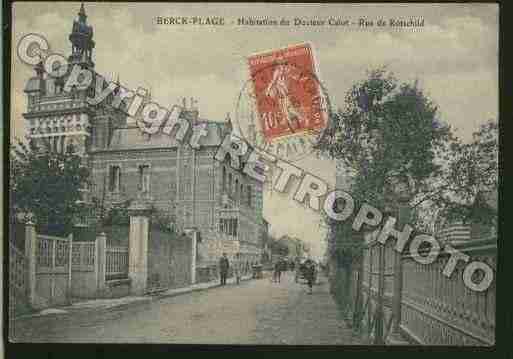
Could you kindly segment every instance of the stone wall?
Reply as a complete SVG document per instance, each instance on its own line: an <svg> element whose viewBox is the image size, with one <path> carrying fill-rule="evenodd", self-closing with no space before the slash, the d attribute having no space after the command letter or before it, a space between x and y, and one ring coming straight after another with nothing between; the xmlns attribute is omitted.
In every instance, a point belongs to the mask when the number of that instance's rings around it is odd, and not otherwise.
<svg viewBox="0 0 513 359"><path fill-rule="evenodd" d="M178 235L160 231L153 228L149 237L148 250L148 287L149 291L161 288L177 288L186 286L191 284L191 278L192 242L190 238L184 235Z"/></svg>
<svg viewBox="0 0 513 359"><path fill-rule="evenodd" d="M173 288L185 287L191 284L191 273L192 251L192 242L190 238L184 235L178 237L171 242L171 278L170 287Z"/></svg>
<svg viewBox="0 0 513 359"><path fill-rule="evenodd" d="M172 280L171 251L171 242L176 237L169 233L160 231L153 228L150 232L148 247L148 288L167 288L171 286Z"/></svg>

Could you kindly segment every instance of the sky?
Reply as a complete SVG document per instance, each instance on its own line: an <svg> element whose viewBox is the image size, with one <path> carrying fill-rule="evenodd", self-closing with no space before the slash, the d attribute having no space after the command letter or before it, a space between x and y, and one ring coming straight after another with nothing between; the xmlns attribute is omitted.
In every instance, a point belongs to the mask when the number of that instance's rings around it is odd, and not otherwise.
<svg viewBox="0 0 513 359"><path fill-rule="evenodd" d="M197 99L201 118L222 122L228 112L234 114L238 95L249 76L246 59L250 54L310 41L314 49L320 77L334 107L343 107L345 94L353 83L364 78L367 70L384 65L402 81L418 81L425 92L438 106L440 119L453 126L457 136L467 142L480 124L491 118L498 119L498 6L494 4L287 4L226 4L106 3L85 3L88 22L94 29L96 71L110 78L120 77L121 84L132 89L143 87L150 89L155 102L169 108L183 97ZM80 6L77 2L32 3L13 3L13 35L11 56L15 55L15 46L22 36L32 31L47 38L53 51L68 55L71 49L68 37ZM264 217L271 223L271 232L276 236L287 234L309 242L314 257L322 255L326 230L318 213L294 202L291 193L283 195L264 192ZM376 22L380 19L415 18L424 20L424 26L415 28L314 26L235 26L239 17L285 19L326 19L334 17L358 22L360 18ZM27 79L33 75L33 70L16 58L12 57L11 96L11 138L24 135L25 129L22 116L27 103L22 89ZM157 25L157 16L221 16L225 18L226 26ZM332 161L311 156L295 163L305 170L320 176L333 186L335 179L335 165Z"/></svg>

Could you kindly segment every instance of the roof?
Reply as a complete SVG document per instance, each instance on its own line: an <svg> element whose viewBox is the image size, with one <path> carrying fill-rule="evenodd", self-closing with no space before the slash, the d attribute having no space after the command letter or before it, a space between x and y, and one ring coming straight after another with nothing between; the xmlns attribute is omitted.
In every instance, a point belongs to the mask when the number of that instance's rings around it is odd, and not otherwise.
<svg viewBox="0 0 513 359"><path fill-rule="evenodd" d="M115 129L113 132L109 148L111 150L149 149L162 148L174 148L179 147L179 143L173 135L171 136L165 134L160 131L157 134L149 135L140 130L139 127L124 127ZM200 146L219 146L222 141L222 127L224 127L224 123L220 122L206 121L196 121L196 124L205 123L207 124L207 135L200 138L199 142Z"/></svg>
<svg viewBox="0 0 513 359"><path fill-rule="evenodd" d="M38 77L31 77L27 82L27 83L24 90L26 92L35 91L39 91L41 87L41 81L43 80Z"/></svg>

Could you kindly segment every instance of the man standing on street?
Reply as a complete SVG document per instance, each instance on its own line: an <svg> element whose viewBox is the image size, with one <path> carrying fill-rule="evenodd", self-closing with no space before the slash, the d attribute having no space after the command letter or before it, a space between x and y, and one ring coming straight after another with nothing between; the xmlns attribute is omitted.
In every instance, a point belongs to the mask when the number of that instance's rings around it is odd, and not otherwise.
<svg viewBox="0 0 513 359"><path fill-rule="evenodd" d="M316 270L314 261L312 259L308 258L304 263L305 267L305 277L307 280L308 285L309 289L309 294L312 294L312 290L313 284L315 280L315 272Z"/></svg>
<svg viewBox="0 0 513 359"><path fill-rule="evenodd" d="M279 259L278 259L274 266L274 282L276 282L280 283L282 267L282 262L281 258Z"/></svg>
<svg viewBox="0 0 513 359"><path fill-rule="evenodd" d="M229 267L229 262L226 253L223 253L221 259L220 257L219 264L221 285L226 285L226 281L228 273Z"/></svg>
<svg viewBox="0 0 513 359"><path fill-rule="evenodd" d="M236 278L236 284L239 284L241 279L242 271L243 268L241 267L243 266L242 262L240 258L240 253L237 253L236 256L233 266L234 274Z"/></svg>

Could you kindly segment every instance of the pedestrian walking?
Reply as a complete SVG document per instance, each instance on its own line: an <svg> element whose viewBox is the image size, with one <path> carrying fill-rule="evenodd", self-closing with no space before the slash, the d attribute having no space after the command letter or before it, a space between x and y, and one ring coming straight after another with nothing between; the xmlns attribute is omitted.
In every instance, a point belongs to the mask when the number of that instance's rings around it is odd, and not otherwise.
<svg viewBox="0 0 513 359"><path fill-rule="evenodd" d="M305 278L306 278L309 289L309 294L312 294L312 289L315 278L315 264L312 259L307 259L304 264L305 268Z"/></svg>
<svg viewBox="0 0 513 359"><path fill-rule="evenodd" d="M219 261L220 279L221 282L220 285L226 285L226 281L230 264L228 259L226 253L223 253L222 256Z"/></svg>
<svg viewBox="0 0 513 359"><path fill-rule="evenodd" d="M243 269L243 264L240 258L240 253L237 253L236 256L234 263L233 261L233 266L234 272L236 279L236 284L239 284L240 282Z"/></svg>
<svg viewBox="0 0 513 359"><path fill-rule="evenodd" d="M274 268L274 282L276 282L280 283L281 277L282 264L281 260L279 260L275 263Z"/></svg>

